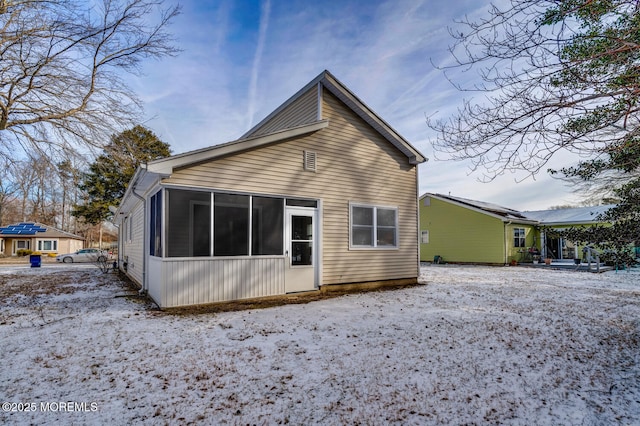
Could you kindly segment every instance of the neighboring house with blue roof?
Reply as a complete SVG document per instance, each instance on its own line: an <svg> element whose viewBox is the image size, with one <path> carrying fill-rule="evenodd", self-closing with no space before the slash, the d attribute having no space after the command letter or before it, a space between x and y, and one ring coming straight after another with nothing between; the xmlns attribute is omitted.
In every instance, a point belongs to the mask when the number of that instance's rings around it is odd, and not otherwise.
<svg viewBox="0 0 640 426"><path fill-rule="evenodd" d="M33 252L39 252L43 254L54 254L74 252L84 247L84 238L79 236L44 224L32 222L24 222L0 227L0 257L5 256L17 256L20 250L30 250Z"/></svg>

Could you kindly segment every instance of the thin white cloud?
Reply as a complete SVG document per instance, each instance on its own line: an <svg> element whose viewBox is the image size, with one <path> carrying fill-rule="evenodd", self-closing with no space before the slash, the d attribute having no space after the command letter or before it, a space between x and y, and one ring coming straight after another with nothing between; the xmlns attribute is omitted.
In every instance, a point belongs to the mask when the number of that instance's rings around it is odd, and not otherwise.
<svg viewBox="0 0 640 426"><path fill-rule="evenodd" d="M362 2L354 0L330 1L326 4L310 6L307 0L261 1L259 18L242 14L247 4L230 0L211 2L185 0L184 13L176 23L176 32L184 51L178 58L163 60L159 66L153 63L148 78L139 80L136 89L146 101L150 127L171 144L175 154L232 140L263 118L323 70L328 69L376 112L427 156L431 160L420 168L420 192L440 192L498 203L514 208L543 208L573 197L561 182L540 175L538 180L515 184L514 176L506 175L489 184L477 183L479 174L469 174L469 162L436 161L430 142L435 136L426 124L426 116L446 118L460 105L463 94L454 89L441 72L433 67L432 62L441 65L452 63L448 48L452 41L446 28L465 15L474 19L487 9L489 3L480 4L475 0L451 0L445 3L426 0L393 0Z"/></svg>
<svg viewBox="0 0 640 426"><path fill-rule="evenodd" d="M247 128L252 127L254 121L257 87L263 53L266 41L269 26L269 22L271 11L271 5L270 0L265 0L261 6L258 40L252 66L248 98L248 109L247 114L249 122Z"/></svg>

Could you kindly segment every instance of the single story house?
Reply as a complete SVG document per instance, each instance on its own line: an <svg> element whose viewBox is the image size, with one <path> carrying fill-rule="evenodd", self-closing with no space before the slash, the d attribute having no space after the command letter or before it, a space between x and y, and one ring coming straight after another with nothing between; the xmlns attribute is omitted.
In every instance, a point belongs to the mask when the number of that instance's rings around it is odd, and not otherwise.
<svg viewBox="0 0 640 426"><path fill-rule="evenodd" d="M33 252L39 252L44 255L75 252L77 250L82 248L84 244L84 238L65 231L60 230L50 226L39 223L29 222L24 222L0 227L0 254L7 256L17 256L20 250L29 250Z"/></svg>
<svg viewBox="0 0 640 426"><path fill-rule="evenodd" d="M418 231L418 190L417 165L425 161L423 155L330 73L325 70L239 139L231 142L154 161L139 167L128 186L114 219L119 228L119 268L142 287L161 308L184 306L317 290L325 287L348 284L384 285L416 282L419 274Z"/></svg>
<svg viewBox="0 0 640 426"><path fill-rule="evenodd" d="M419 203L420 221L420 261L433 261L436 256L447 262L458 263L507 264L513 262L531 262L546 257L556 260L573 260L582 256L582 248L572 242L549 234L548 229L559 229L575 226L591 226L597 223L596 217L612 206L599 206L522 212L490 203L447 195L428 193L420 197Z"/></svg>
<svg viewBox="0 0 640 426"><path fill-rule="evenodd" d="M570 227L591 226L603 223L596 218L601 214L613 207L615 205L602 205L596 206L544 210L534 211L526 211L522 213L529 218L538 221L540 225L539 239L541 249L545 256L555 260L570 260L582 257L582 247L571 241L560 238L548 232L547 229L558 230L566 229Z"/></svg>

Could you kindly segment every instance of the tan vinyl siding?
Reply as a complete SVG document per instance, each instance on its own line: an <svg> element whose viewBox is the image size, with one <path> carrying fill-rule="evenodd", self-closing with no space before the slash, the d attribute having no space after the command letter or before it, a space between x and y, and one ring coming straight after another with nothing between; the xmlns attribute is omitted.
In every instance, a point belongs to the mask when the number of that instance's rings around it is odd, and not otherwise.
<svg viewBox="0 0 640 426"><path fill-rule="evenodd" d="M283 109L280 113L276 115L246 137L258 136L268 134L273 132L311 123L317 121L317 89L315 86L294 102Z"/></svg>
<svg viewBox="0 0 640 426"><path fill-rule="evenodd" d="M141 201L130 213L129 218L132 222L133 230L131 241L128 241L125 235L124 248L124 252L121 257L127 259L127 275L137 283L142 285L143 279L143 261L144 245L143 241L144 235L144 213L143 204Z"/></svg>
<svg viewBox="0 0 640 426"><path fill-rule="evenodd" d="M409 164L407 158L335 97L325 90L323 94L322 119L329 119L329 126L314 134L256 149L177 171L162 183L244 192L314 198L322 200L322 284L332 284L416 277L418 260L417 247L417 224L416 167ZM399 245L397 249L349 250L349 202L398 207ZM303 150L317 152L317 173L303 170Z"/></svg>
<svg viewBox="0 0 640 426"><path fill-rule="evenodd" d="M281 257L241 258L232 259L228 258L211 260L206 258L192 259L163 259L151 257L150 261L149 276L149 295L163 308L242 299L262 297L285 293L284 282L285 260Z"/></svg>

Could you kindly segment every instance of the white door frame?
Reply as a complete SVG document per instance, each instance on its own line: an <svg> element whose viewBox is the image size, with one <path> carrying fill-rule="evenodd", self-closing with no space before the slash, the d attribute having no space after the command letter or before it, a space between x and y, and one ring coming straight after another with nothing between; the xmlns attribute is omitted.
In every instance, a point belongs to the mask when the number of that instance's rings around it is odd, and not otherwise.
<svg viewBox="0 0 640 426"><path fill-rule="evenodd" d="M285 292L288 293L306 291L317 289L319 256L318 249L319 245L318 243L319 239L318 212L316 208L293 207L286 206L285 215L286 219L285 226ZM295 216L303 216L312 218L311 243L311 265L293 265L293 252L292 248L294 240L292 237L292 218ZM302 240L307 242L307 239Z"/></svg>

